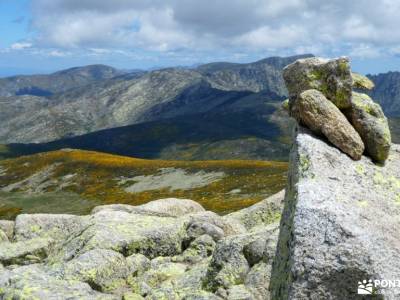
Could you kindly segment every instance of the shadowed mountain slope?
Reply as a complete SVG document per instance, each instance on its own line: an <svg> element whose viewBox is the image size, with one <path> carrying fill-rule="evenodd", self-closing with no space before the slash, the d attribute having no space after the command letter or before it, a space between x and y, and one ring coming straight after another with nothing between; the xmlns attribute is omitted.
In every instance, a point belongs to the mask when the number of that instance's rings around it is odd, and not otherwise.
<svg viewBox="0 0 400 300"><path fill-rule="evenodd" d="M74 88L64 92L45 97L28 95L18 96L4 97L0 97L0 143L28 142L45 142L92 132L98 130L164 119L184 115L211 112L217 107L229 104L238 98L252 93L267 92L276 96L265 100L275 100L282 98L286 93L282 82L281 70L284 65L304 56L297 56L286 58L271 58L248 64L218 64L201 66L196 69L185 69L173 68L158 70L142 74L128 74ZM51 82L59 84L59 80L55 79ZM259 97L265 97L264 93Z"/></svg>

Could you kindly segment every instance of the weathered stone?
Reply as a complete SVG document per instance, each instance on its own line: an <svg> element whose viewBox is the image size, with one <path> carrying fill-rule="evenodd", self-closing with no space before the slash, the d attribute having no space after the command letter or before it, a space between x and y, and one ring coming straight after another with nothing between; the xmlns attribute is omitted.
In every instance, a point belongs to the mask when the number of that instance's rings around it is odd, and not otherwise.
<svg viewBox="0 0 400 300"><path fill-rule="evenodd" d="M174 277L169 280L163 281L158 289L156 289L158 294L164 293L178 297L177 299L186 299L188 296L201 295L201 294L209 296L209 293L202 293L202 283L207 271L208 260L204 260L199 263L188 268L185 272L180 275Z"/></svg>
<svg viewBox="0 0 400 300"><path fill-rule="evenodd" d="M190 208L180 210L170 206L165 209L145 209L127 205L115 205L99 207L92 215L84 216L36 214L17 216L12 243L7 241L8 237L4 234L5 241L0 244L0 298L31 299L133 299L198 299L211 300L222 299L214 293L216 290L225 295L225 299L235 299L247 293L258 295L262 289L257 283L263 281L256 278L256 271L247 272L260 264L268 266L271 261L266 254L273 243L272 239L276 239L276 225L269 223L280 210L279 197L272 198L255 205L238 214L222 217L214 213ZM22 268L20 264L30 264L29 268ZM219 246L216 254L216 240ZM270 247L264 247L269 243Z"/></svg>
<svg viewBox="0 0 400 300"><path fill-rule="evenodd" d="M351 75L353 79L353 86L355 89L368 90L372 90L374 87L375 86L373 82L367 77L358 73L352 72Z"/></svg>
<svg viewBox="0 0 400 300"><path fill-rule="evenodd" d="M250 266L251 267L259 262L263 259L265 246L266 242L266 237L264 237L256 240L244 246L243 251L243 253Z"/></svg>
<svg viewBox="0 0 400 300"><path fill-rule="evenodd" d="M315 133L324 135L330 142L354 159L359 161L364 151L364 145L362 139L340 110L328 100L326 98L322 93L316 90L308 90L301 93L292 108L292 112L295 117L300 123L305 125Z"/></svg>
<svg viewBox="0 0 400 300"><path fill-rule="evenodd" d="M246 275L250 268L249 264L243 252L244 248L255 241L261 239L265 241L266 231L257 232L244 234L227 237L217 243L216 247L213 254L212 259L208 268L207 275L205 279L205 285L209 290L214 291L221 287L226 289L232 286L244 283Z"/></svg>
<svg viewBox="0 0 400 300"><path fill-rule="evenodd" d="M254 297L248 289L243 285L233 285L235 286L230 287L227 292L228 296L227 295L227 300L252 300L255 298Z"/></svg>
<svg viewBox="0 0 400 300"><path fill-rule="evenodd" d="M172 216L177 217L192 213L203 212L205 211L203 207L198 203L192 200L187 199L167 198L152 201L142 205L136 206L121 204L103 205L95 207L90 214L95 214L102 211L118 211L125 212L148 215L161 216Z"/></svg>
<svg viewBox="0 0 400 300"><path fill-rule="evenodd" d="M181 276L181 275L185 273L187 266L181 263L165 262L166 263L155 264L147 271L141 275L132 279L130 282L133 291L143 296L148 294L152 295L156 289L163 288L162 284L170 281ZM173 292L174 295L178 293L172 289L169 289L167 285L167 288ZM157 291L160 293L163 291Z"/></svg>
<svg viewBox="0 0 400 300"><path fill-rule="evenodd" d="M279 229L279 223L276 223L269 225L266 229L268 233L265 244L265 246L263 254L263 261L269 265L271 265L273 260L275 256L276 248L278 239Z"/></svg>
<svg viewBox="0 0 400 300"><path fill-rule="evenodd" d="M8 270L0 275L0 299L39 299L60 300L64 299L77 300L85 299L102 300L118 300L122 297L107 294L103 294L93 290L91 288L88 284L76 281L68 281L59 279L51 274L47 273L41 265L30 265L16 268L12 270Z"/></svg>
<svg viewBox="0 0 400 300"><path fill-rule="evenodd" d="M9 242L9 239L7 235L4 231L0 229L0 243L5 242Z"/></svg>
<svg viewBox="0 0 400 300"><path fill-rule="evenodd" d="M281 213L285 191L283 190L276 194L269 197L249 207L236 212L231 213L225 216L224 215L224 219L233 219L237 220L244 225L247 230L251 230L258 226L265 226L272 223L279 221Z"/></svg>
<svg viewBox="0 0 400 300"><path fill-rule="evenodd" d="M360 299L357 295L358 280L366 279L379 279L400 278L400 242L398 236L400 205L400 145L394 145L385 166L378 166L365 157L355 162L335 148L314 136L308 130L300 128L296 134L290 158L290 165L285 204L281 222L278 245L274 262L271 283L271 299ZM400 292L399 288L388 288L379 290L382 299L397 299Z"/></svg>
<svg viewBox="0 0 400 300"><path fill-rule="evenodd" d="M221 300L221 298L211 293L204 291L199 291L197 292L192 292L185 295L183 299L186 300Z"/></svg>
<svg viewBox="0 0 400 300"><path fill-rule="evenodd" d="M149 202L145 204L136 207L148 211L161 213L165 213L169 214L173 216L181 216L192 213L201 212L205 211L203 207L198 203L192 200L186 199L168 198L164 199L161 199Z"/></svg>
<svg viewBox="0 0 400 300"><path fill-rule="evenodd" d="M391 143L391 135L388 122L379 104L375 103L368 95L359 93L353 92L352 107L345 112L352 124L361 137L365 145L365 149L367 153L374 161L382 163L386 160L389 154Z"/></svg>
<svg viewBox="0 0 400 300"><path fill-rule="evenodd" d="M289 94L290 104L290 108L301 93L310 89L316 89L325 95L325 97L335 104L339 109L351 107L351 95L353 82L350 70L349 62L348 58L342 57L337 59L327 60L320 58L314 57L312 58L300 59L284 68L283 75Z"/></svg>
<svg viewBox="0 0 400 300"><path fill-rule="evenodd" d="M198 223L206 223L214 225L218 227L223 230L225 236L237 234L246 233L247 231L245 227L239 222L235 219L231 218L226 218L222 217L215 213L210 211L206 211L188 215L186 216L188 224L195 222Z"/></svg>
<svg viewBox="0 0 400 300"><path fill-rule="evenodd" d="M65 243L60 253L67 260L72 257L93 249L108 249L116 251L128 256L136 253L140 253L150 258L161 256L170 256L182 253L182 242L186 236L186 223L174 217L164 217L150 216L125 212L104 210L92 215L90 221L92 225L88 227L77 236Z"/></svg>
<svg viewBox="0 0 400 300"><path fill-rule="evenodd" d="M136 211L137 209L137 207L132 205L122 204L111 204L107 205L101 205L97 206L92 209L91 214L95 214L102 211L118 211L131 213Z"/></svg>
<svg viewBox="0 0 400 300"><path fill-rule="evenodd" d="M210 236L215 240L213 241L218 241L224 237L224 231L219 227L209 223L205 222L204 222L193 221L189 223L187 230L188 238L193 239L205 234Z"/></svg>
<svg viewBox="0 0 400 300"><path fill-rule="evenodd" d="M82 217L73 215L53 214L21 214L17 216L15 223L15 241L23 241L38 237L43 238L50 238L56 241L60 241L64 242L70 236L82 231L86 227L89 225L87 217Z"/></svg>
<svg viewBox="0 0 400 300"><path fill-rule="evenodd" d="M271 265L261 262L252 267L246 277L245 281L245 285L247 289L251 292L255 299L263 300L267 300L271 299L270 296L269 287L271 275Z"/></svg>
<svg viewBox="0 0 400 300"><path fill-rule="evenodd" d="M124 257L119 253L111 250L95 249L87 252L71 260L62 267L62 271L64 279L71 280L75 280L88 283L93 288L99 291L108 292L120 288L126 284L126 279L130 272L128 265Z"/></svg>
<svg viewBox="0 0 400 300"><path fill-rule="evenodd" d="M44 259L48 256L53 242L51 239L37 238L22 242L18 242L14 243L4 242L0 244L0 262L4 265L14 265L35 263Z"/></svg>
<svg viewBox="0 0 400 300"><path fill-rule="evenodd" d="M135 276L143 274L146 271L150 268L150 261L148 258L141 254L134 254L126 258L126 262L128 266L130 275Z"/></svg>
<svg viewBox="0 0 400 300"><path fill-rule="evenodd" d="M14 226L15 222L14 221L4 220L0 220L0 228L7 236L9 240L12 240L14 235Z"/></svg>
<svg viewBox="0 0 400 300"><path fill-rule="evenodd" d="M194 263L198 262L212 255L216 244L211 236L204 234L195 239L190 245L181 255L173 257L173 261L179 262Z"/></svg>
<svg viewBox="0 0 400 300"><path fill-rule="evenodd" d="M243 283L246 275L249 270L249 266L247 261L242 252L243 248L243 245L229 241L221 241L217 246L214 252L211 263L210 263L205 281L205 285L208 290L215 292L219 287L228 288L233 285Z"/></svg>

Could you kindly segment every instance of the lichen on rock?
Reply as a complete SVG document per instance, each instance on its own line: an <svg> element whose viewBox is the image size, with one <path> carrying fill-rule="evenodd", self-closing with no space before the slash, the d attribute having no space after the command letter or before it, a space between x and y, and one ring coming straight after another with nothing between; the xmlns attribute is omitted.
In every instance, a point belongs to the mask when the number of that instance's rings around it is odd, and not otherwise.
<svg viewBox="0 0 400 300"><path fill-rule="evenodd" d="M293 105L292 112L296 119L302 124L304 124L314 132L323 135L333 144L353 158L357 160L360 159L364 151L364 145L360 136L350 123L337 107L332 102L328 101L322 93L316 90L311 89L303 92L299 95L296 101Z"/></svg>
<svg viewBox="0 0 400 300"><path fill-rule="evenodd" d="M366 90L372 90L374 87L375 86L373 82L367 77L358 73L354 72L352 72L351 75L353 79L353 86L355 89Z"/></svg>
<svg viewBox="0 0 400 300"><path fill-rule="evenodd" d="M265 299L261 291L269 292L262 287L270 281L266 274L256 275L261 266L271 267L270 254L265 256L265 245L276 245L277 216L281 208L283 192L241 212L223 217L208 211L192 200L170 199L158 200L143 206L117 205L102 206L94 209L92 214L84 216L40 214L20 214L14 222L0 222L0 228L4 241L0 242L0 299L77 299L222 299L217 292L226 293L234 300L235 291L249 295L250 299ZM241 257L239 265L234 262L237 257ZM247 222L246 218L253 218L253 222Z"/></svg>
<svg viewBox="0 0 400 300"><path fill-rule="evenodd" d="M332 102L339 108L345 108L350 107L351 99L351 94L353 82L351 75L349 60L345 57L330 60L314 57L310 58L300 59L284 68L283 75L289 94L289 98L291 103L303 92L310 89L315 89L321 92Z"/></svg>
<svg viewBox="0 0 400 300"><path fill-rule="evenodd" d="M375 103L368 95L359 93L353 92L352 101L352 107L345 111L345 112L354 127L360 135L365 145L366 152L373 160L381 163L386 161L389 154L391 143L391 135L388 122L379 104Z"/></svg>
<svg viewBox="0 0 400 300"><path fill-rule="evenodd" d="M400 206L396 203L400 190L400 145L392 145L385 166L377 165L364 155L359 161L355 161L305 128L299 127L294 134L294 143L290 156L290 165L285 203L280 226L278 245L274 259L271 283L271 299L359 299L357 295L357 284L360 279L373 279L400 278L400 245L398 237ZM400 293L399 289L380 289L378 299L397 299ZM313 176L302 176L302 165L300 158L305 156L309 159L307 172L311 172Z"/></svg>
<svg viewBox="0 0 400 300"><path fill-rule="evenodd" d="M351 88L362 89L371 89L375 86L367 77L351 72L349 60L343 57L336 59L328 60L313 58L301 59L285 67L283 74L289 94L289 114L297 120L299 124L307 127L317 134L324 136L337 147L355 160L359 160L364 151L376 162L384 163L390 150L391 138L388 122L379 105L375 103L366 95L353 92Z"/></svg>

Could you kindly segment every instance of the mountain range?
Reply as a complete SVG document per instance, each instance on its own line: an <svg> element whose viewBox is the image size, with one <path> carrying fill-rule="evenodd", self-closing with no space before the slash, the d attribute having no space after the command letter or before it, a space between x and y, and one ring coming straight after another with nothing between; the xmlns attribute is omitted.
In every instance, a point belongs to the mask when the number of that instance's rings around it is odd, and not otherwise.
<svg viewBox="0 0 400 300"><path fill-rule="evenodd" d="M282 69L288 64L300 58L313 56L309 54L300 56L267 58L256 62L244 64L220 62L207 64L192 68L171 68L149 71L122 71L103 65L96 65L69 69L48 75L18 76L0 79L0 144L0 157L8 157L66 148L85 149L143 158L154 158L188 160L219 159L263 159L286 160L290 142L291 121L280 107L287 94L282 77ZM400 91L400 72L389 73L369 76L377 85L371 94L382 106L386 114L390 117L396 141L400 114L400 102L398 98Z"/></svg>

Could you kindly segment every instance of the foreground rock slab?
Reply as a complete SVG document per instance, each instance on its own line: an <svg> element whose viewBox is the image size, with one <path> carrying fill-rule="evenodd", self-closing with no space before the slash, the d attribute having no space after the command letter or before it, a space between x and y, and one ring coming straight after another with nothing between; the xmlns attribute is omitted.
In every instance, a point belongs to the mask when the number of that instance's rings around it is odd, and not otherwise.
<svg viewBox="0 0 400 300"><path fill-rule="evenodd" d="M250 207L223 217L206 210L194 201L183 199L161 199L140 206L120 205L99 206L86 216L43 214L23 214L18 216L15 222L0 222L0 228L3 238L0 244L0 299L46 299L50 300L75 299L226 299L270 299L268 290L272 260L275 251L284 193L281 192Z"/></svg>
<svg viewBox="0 0 400 300"><path fill-rule="evenodd" d="M378 166L365 156L359 161L354 161L334 147L314 136L306 129L299 128L295 135L294 144L290 157L290 166L287 191L280 229L278 245L273 267L271 286L272 299L362 299L357 294L358 282L364 280L392 280L400 278L400 241L398 231L400 227L400 145L393 145L385 166ZM382 288L377 290L383 299L400 299L400 288Z"/></svg>

